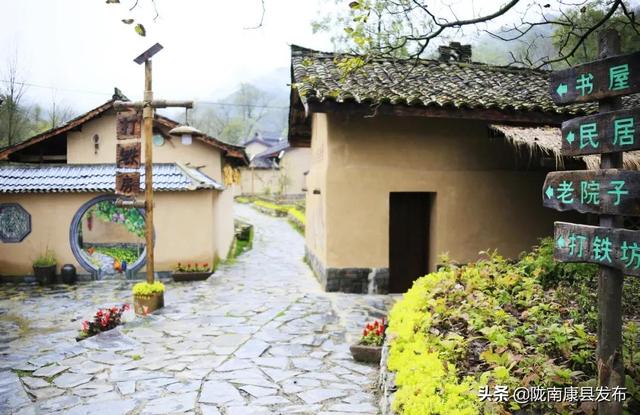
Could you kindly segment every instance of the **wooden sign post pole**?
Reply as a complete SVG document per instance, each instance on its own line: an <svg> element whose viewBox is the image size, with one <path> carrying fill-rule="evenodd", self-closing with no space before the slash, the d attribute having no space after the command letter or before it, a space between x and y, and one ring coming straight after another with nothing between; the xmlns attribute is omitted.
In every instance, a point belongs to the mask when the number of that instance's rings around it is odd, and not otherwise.
<svg viewBox="0 0 640 415"><path fill-rule="evenodd" d="M153 173L152 144L154 110L152 104L153 99L152 82L152 63L150 58L145 61L145 84L143 114L143 134L145 153L145 220L146 230L145 234L146 240L146 252L147 256L146 263L146 281L150 284L154 282L154 245L153 241L154 237L153 232L154 228L153 223Z"/></svg>
<svg viewBox="0 0 640 415"><path fill-rule="evenodd" d="M623 273L617 269L601 265L598 283L598 342L597 351L598 385L602 387L608 387L610 391L615 387L624 388L625 382L622 349L622 305ZM615 30L606 30L599 35L599 53L601 59L620 54L620 36ZM623 152L601 154L600 169L623 168ZM598 414L617 415L622 414L622 402L614 399L610 401L603 400L598 403ZM608 112L618 110L622 108L620 96L599 100L599 112ZM601 215L599 221L600 227L615 228L622 228L622 217L615 215Z"/></svg>
<svg viewBox="0 0 640 415"><path fill-rule="evenodd" d="M125 112L133 110L136 114L119 116L118 139L135 139L140 137L139 122L139 111L142 110L142 137L144 141L145 157L145 200L143 204L130 200L116 200L116 206L128 208L137 208L144 207L145 213L146 271L146 281L151 284L155 281L154 266L154 231L153 216L154 206L153 183L153 132L154 112L156 108L180 107L185 108L193 108L193 101L180 101L154 100L152 86L152 63L151 58L163 48L157 43L135 59L134 62L140 65L144 63L145 71L145 84L143 101L139 102L121 101L115 101L114 108L118 111ZM117 148L117 163L120 168L139 168L140 160L140 146L138 142L134 144L119 144ZM126 173L118 172L116 178L116 194L136 197L139 187L139 173Z"/></svg>

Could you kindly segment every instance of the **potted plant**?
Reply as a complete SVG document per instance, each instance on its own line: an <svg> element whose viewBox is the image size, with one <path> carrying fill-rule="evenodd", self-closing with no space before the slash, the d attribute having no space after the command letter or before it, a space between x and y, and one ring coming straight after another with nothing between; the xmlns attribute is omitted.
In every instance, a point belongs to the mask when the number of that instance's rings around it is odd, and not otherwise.
<svg viewBox="0 0 640 415"><path fill-rule="evenodd" d="M179 262L172 273L173 280L177 282L180 281L196 281L205 280L213 273L208 263L196 264L198 263L188 263L184 265Z"/></svg>
<svg viewBox="0 0 640 415"><path fill-rule="evenodd" d="M142 282L135 284L133 288L134 304L134 310L137 315L146 315L153 312L158 309L164 307L164 284L158 281L152 283Z"/></svg>
<svg viewBox="0 0 640 415"><path fill-rule="evenodd" d="M33 263L33 267L34 275L37 281L42 285L47 284L51 284L56 282L56 270L57 262L55 254L52 250L47 249L44 254L40 255Z"/></svg>
<svg viewBox="0 0 640 415"><path fill-rule="evenodd" d="M351 353L355 361L379 364L381 357L382 346L384 341L386 328L384 318L380 321L376 320L372 323L368 323L363 330L363 334L358 344L352 345L350 348Z"/></svg>
<svg viewBox="0 0 640 415"><path fill-rule="evenodd" d="M129 309L129 304L124 304L120 307L115 306L105 309L99 309L94 316L93 321L85 320L82 323L82 327L75 341L80 341L104 331L110 330L121 324L121 318L123 313Z"/></svg>

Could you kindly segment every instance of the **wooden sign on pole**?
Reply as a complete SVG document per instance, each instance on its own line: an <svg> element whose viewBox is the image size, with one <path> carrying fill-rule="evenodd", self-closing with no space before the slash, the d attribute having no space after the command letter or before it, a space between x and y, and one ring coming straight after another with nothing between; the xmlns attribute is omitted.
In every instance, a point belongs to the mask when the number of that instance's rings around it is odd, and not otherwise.
<svg viewBox="0 0 640 415"><path fill-rule="evenodd" d="M640 150L640 128L638 124L640 120L640 109L615 111L577 118L562 123L562 139L561 154L570 156L618 152L636 150Z"/></svg>
<svg viewBox="0 0 640 415"><path fill-rule="evenodd" d="M135 196L140 193L140 173L134 172L116 172L116 183L115 192L117 195L126 196L130 197Z"/></svg>
<svg viewBox="0 0 640 415"><path fill-rule="evenodd" d="M554 257L561 262L580 262L593 263L617 269L628 275L640 276L640 231L573 224L562 222L556 222L554 236L555 242Z"/></svg>
<svg viewBox="0 0 640 415"><path fill-rule="evenodd" d="M141 139L142 123L142 117L139 111L125 111L117 112L116 119L117 119L116 134L118 140Z"/></svg>
<svg viewBox="0 0 640 415"><path fill-rule="evenodd" d="M564 105L583 102L590 102L640 92L640 51L632 54L611 57L552 73L550 79L550 93L554 102L559 105Z"/></svg>
<svg viewBox="0 0 640 415"><path fill-rule="evenodd" d="M139 169L141 165L141 142L135 142L133 143L126 143L124 144L118 143L116 149L116 168L135 169Z"/></svg>
<svg viewBox="0 0 640 415"><path fill-rule="evenodd" d="M625 387L624 367L622 352L622 294L624 273L640 276L640 232L621 229L622 215L637 216L640 212L639 172L619 170L622 166L622 151L637 149L635 128L638 110L622 111L621 96L640 91L640 52L617 56L620 51L620 36L613 30L603 30L599 35L599 47L601 60L551 74L550 93L555 103L559 105L599 100L599 114L570 121L563 124L562 155L601 154L600 171L549 172L542 192L544 205L558 210L574 210L600 214L599 227L556 222L555 227L555 243L554 256L557 260L567 262L592 262L600 265L598 285L598 341L597 352L598 386L611 390ZM598 415L622 415L622 402L613 400L598 401Z"/></svg>
<svg viewBox="0 0 640 415"><path fill-rule="evenodd" d="M640 216L640 171L628 171L616 169L607 169L605 170L589 170L552 172L547 175L543 189L543 206L562 211L574 210L583 213L605 214L631 216Z"/></svg>

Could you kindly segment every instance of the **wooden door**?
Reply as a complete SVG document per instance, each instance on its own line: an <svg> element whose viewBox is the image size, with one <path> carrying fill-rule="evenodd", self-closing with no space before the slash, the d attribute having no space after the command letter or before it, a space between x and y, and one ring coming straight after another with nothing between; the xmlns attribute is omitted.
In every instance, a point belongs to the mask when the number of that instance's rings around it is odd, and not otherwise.
<svg viewBox="0 0 640 415"><path fill-rule="evenodd" d="M389 291L393 293L404 293L411 287L414 280L428 273L429 231L429 223L432 197L431 193L414 192L390 193L389 262L390 277L389 286Z"/></svg>

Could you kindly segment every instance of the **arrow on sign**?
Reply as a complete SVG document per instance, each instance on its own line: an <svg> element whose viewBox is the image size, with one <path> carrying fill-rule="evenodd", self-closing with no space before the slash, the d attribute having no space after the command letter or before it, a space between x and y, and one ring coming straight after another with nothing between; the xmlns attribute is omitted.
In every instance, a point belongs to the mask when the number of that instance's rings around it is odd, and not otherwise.
<svg viewBox="0 0 640 415"><path fill-rule="evenodd" d="M568 92L568 88L567 84L563 83L560 83L556 90L556 91L560 97L561 97L567 93Z"/></svg>
<svg viewBox="0 0 640 415"><path fill-rule="evenodd" d="M566 139L569 144L572 144L575 140L575 135L573 131L571 131L567 134Z"/></svg>
<svg viewBox="0 0 640 415"><path fill-rule="evenodd" d="M553 198L554 194L554 190L552 186L549 186L546 191L545 193L546 195L549 199Z"/></svg>
<svg viewBox="0 0 640 415"><path fill-rule="evenodd" d="M557 240L557 247L561 249L565 247L565 241L563 237L561 235Z"/></svg>

